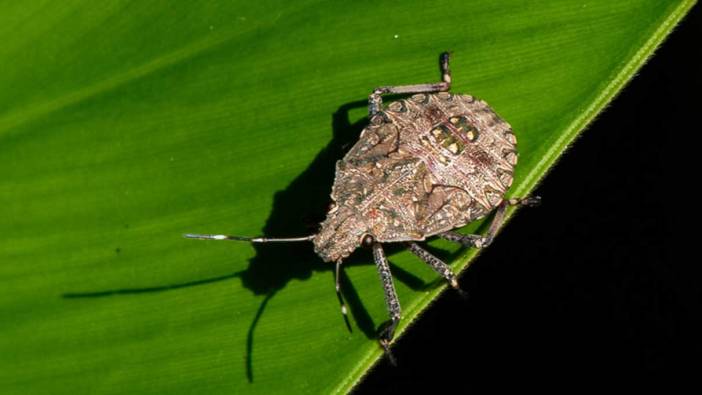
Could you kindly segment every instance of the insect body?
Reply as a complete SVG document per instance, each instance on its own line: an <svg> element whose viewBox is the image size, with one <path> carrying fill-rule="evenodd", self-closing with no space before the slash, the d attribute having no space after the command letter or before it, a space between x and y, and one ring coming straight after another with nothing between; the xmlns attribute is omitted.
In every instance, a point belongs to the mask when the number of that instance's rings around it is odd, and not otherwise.
<svg viewBox="0 0 702 395"><path fill-rule="evenodd" d="M324 260L334 262L347 256L360 245L366 235L379 242L419 241L464 225L482 217L501 204L504 194L511 184L514 166L517 160L515 138L509 125L498 117L485 103L467 95L452 95L443 92L436 94L417 94L408 99L395 102L383 111L372 115L370 126L364 129L359 140L342 160L337 163L336 177L332 193L334 204L314 241L315 250Z"/></svg>
<svg viewBox="0 0 702 395"><path fill-rule="evenodd" d="M510 205L529 205L538 203L538 198L503 198L512 183L514 167L517 162L516 139L509 124L503 120L484 102L469 95L448 94L451 82L448 52L440 55L442 81L437 83L376 88L369 98L370 125L363 130L358 141L336 165L336 175L331 195L333 203L318 233L310 236L284 239L254 238L235 236L187 234L188 238L235 240L266 242L312 241L316 253L326 261L336 263L336 289L345 314L339 283L340 267L344 259L360 246L371 247L385 293L385 298L390 317L380 334L380 343L387 350L401 316L400 308L382 243L405 242L410 250L447 280L454 288L458 288L456 277L448 265L416 243L434 235L467 246L482 248L489 244L503 220L506 207ZM460 234L452 230L483 217L496 209L495 216L485 236ZM382 94L412 94L412 96L383 107Z"/></svg>

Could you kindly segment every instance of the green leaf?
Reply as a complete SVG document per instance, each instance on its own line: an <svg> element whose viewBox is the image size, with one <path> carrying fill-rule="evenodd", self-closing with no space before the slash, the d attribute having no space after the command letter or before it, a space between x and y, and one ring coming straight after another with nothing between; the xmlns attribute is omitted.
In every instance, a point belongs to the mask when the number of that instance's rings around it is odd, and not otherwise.
<svg viewBox="0 0 702 395"><path fill-rule="evenodd" d="M280 2L93 2L74 0L63 2L5 2L0 7L0 223L0 389L3 394L52 393L324 393L349 391L382 354L375 340L376 329L386 318L382 292L370 254L360 251L347 262L344 293L350 305L352 333L345 328L334 293L332 266L316 258L309 243L255 246L239 243L191 241L180 237L187 232L286 236L306 234L325 211L336 161L365 125L365 99L375 86L437 81L437 54L452 49L453 91L480 96L513 126L519 140L520 160L510 196L527 196L572 141L624 85L695 2L691 1L477 1L336 3L312 1ZM389 250L404 315L400 334L445 287L432 271L401 248ZM463 270L477 254L434 240L431 248Z"/></svg>

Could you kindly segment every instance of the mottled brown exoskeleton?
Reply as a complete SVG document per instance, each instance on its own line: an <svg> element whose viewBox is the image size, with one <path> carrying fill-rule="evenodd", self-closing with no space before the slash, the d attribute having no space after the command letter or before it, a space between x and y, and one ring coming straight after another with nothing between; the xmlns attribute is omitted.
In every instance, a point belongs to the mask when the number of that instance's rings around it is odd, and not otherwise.
<svg viewBox="0 0 702 395"><path fill-rule="evenodd" d="M483 248L490 243L503 220L508 205L530 205L538 203L538 197L505 199L504 195L512 183L514 168L517 163L516 138L509 124L500 118L485 102L468 95L448 93L451 83L448 53L442 53L439 60L443 80L437 83L399 86L386 86L375 89L369 97L369 126L362 131L359 140L336 166L336 174L331 196L333 202L318 234L303 237L277 238L187 234L187 238L248 241L253 243L313 241L315 252L325 261L336 263L336 288L344 315L346 311L340 291L339 280L342 261L360 246L371 247L385 293L385 299L390 317L380 333L380 342L386 352L402 313L382 243L405 243L411 251L447 280L452 287L458 288L456 276L448 265L421 247L417 242L436 236L467 246ZM485 236L458 233L453 230L485 216L496 208L496 213ZM406 94L411 96L383 107L381 94Z"/></svg>

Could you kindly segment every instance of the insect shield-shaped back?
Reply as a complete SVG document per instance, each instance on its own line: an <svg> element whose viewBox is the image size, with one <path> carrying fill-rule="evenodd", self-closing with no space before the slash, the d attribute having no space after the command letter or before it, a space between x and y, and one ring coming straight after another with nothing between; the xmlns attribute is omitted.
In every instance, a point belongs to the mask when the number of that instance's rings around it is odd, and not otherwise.
<svg viewBox="0 0 702 395"><path fill-rule="evenodd" d="M485 103L470 96L439 93L418 95L389 104L387 109L373 116L370 125L364 129L358 141L337 165L336 176L331 196L335 203L322 224L320 233L315 240L316 251L324 260L333 261L345 257L361 245L361 239L366 234L371 235L379 242L417 241L463 225L482 217L502 202L504 194L511 184L516 157L516 140L509 125L498 117Z"/></svg>

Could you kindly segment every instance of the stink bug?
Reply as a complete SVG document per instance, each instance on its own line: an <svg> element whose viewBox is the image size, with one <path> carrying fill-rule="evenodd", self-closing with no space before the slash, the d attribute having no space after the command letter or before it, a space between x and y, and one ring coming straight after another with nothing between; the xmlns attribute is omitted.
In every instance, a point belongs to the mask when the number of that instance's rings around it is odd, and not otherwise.
<svg viewBox="0 0 702 395"><path fill-rule="evenodd" d="M336 290L344 315L346 310L340 290L340 273L342 261L360 246L371 248L384 290L386 303L390 318L379 334L380 345L387 351L401 317L401 309L383 247L383 243L405 243L412 253L428 264L458 290L457 278L449 266L416 243L435 236L467 246L483 248L489 245L504 219L506 208L511 205L536 205L540 198L505 198L505 193L512 184L514 168L517 163L516 138L509 124L503 120L483 101L469 95L448 93L451 83L448 52L440 55L441 81L436 83L379 87L370 94L368 104L370 124L361 132L359 140L336 165L336 173L331 195L333 202L318 233L309 236L288 238L249 237L225 235L185 234L186 239L235 240L255 243L311 241L317 254L325 261L336 263ZM461 234L453 230L487 215L494 210L495 214L486 235ZM403 94L411 96L384 107L382 101L383 94Z"/></svg>

